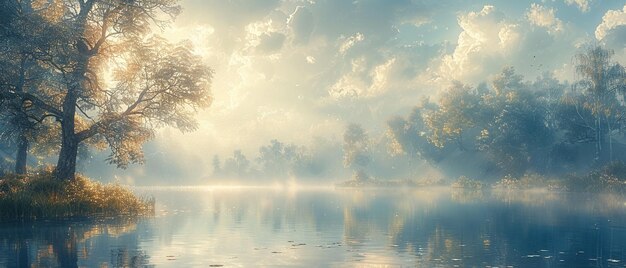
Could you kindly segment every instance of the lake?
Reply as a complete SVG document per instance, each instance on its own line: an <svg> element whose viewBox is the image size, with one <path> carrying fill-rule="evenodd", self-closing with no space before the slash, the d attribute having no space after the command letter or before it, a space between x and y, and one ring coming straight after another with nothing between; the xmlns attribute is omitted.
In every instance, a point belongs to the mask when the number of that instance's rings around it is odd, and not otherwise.
<svg viewBox="0 0 626 268"><path fill-rule="evenodd" d="M396 189L273 188L235 187L173 187L153 188L135 188L140 195L154 196L157 201L156 216L147 218L52 221L0 224L0 267L255 267L262 266L349 267L626 267L626 198L608 195L562 194L546 192L481 192L457 190L446 188Z"/></svg>

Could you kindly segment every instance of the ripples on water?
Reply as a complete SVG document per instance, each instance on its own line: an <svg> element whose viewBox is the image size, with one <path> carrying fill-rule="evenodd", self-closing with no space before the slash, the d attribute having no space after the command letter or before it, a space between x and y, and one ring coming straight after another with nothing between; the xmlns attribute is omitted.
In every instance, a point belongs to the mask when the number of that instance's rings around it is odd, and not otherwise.
<svg viewBox="0 0 626 268"><path fill-rule="evenodd" d="M231 187L209 188L188 188L138 188L139 194L152 195L157 199L157 215L152 218L41 222L29 223L5 223L0 225L0 267L248 267L252 266L363 267L626 267L626 198L611 196L571 195L542 192L487 193L428 188L415 190L401 189L371 190L327 189L284 189Z"/></svg>

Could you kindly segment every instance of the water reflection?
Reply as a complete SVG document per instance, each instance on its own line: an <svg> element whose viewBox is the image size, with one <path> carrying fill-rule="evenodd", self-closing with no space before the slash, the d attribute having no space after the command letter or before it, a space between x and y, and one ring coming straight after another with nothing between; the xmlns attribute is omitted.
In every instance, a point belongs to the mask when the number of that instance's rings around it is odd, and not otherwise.
<svg viewBox="0 0 626 268"><path fill-rule="evenodd" d="M478 267L494 266L559 267L624 267L626 260L626 201L623 197L555 194L546 192L468 192L446 189L333 190L295 191L268 189L240 189L184 188L153 189L139 189L157 197L157 217L147 219L88 222L40 222L32 224L4 224L0 226L0 266L15 267L128 267L165 266L196 267L293 265L298 266L343 266Z"/></svg>
<svg viewBox="0 0 626 268"><path fill-rule="evenodd" d="M137 219L116 219L114 220L98 220L64 221L24 223L4 223L0 225L0 267L130 267L147 266L149 257L138 247Z"/></svg>

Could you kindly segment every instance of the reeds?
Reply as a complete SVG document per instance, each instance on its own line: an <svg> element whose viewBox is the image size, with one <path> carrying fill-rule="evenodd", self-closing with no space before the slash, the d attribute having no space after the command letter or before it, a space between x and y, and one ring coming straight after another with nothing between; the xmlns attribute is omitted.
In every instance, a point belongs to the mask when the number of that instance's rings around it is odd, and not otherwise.
<svg viewBox="0 0 626 268"><path fill-rule="evenodd" d="M51 171L43 171L32 175L25 176L7 175L0 178L0 220L82 217L96 216L141 215L150 215L154 213L154 198L139 198L128 189L118 184L104 184L90 180L78 174L74 180L56 180Z"/></svg>

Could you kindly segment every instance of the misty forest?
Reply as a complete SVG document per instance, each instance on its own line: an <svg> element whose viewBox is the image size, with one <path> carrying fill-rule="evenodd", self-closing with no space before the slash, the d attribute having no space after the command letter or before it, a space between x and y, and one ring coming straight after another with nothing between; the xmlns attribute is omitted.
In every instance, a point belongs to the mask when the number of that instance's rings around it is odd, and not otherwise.
<svg viewBox="0 0 626 268"><path fill-rule="evenodd" d="M626 8L622 3L581 0L474 3L453 0L431 1L301 1L279 0L243 1L147 0L0 0L0 267L277 267L623 267L626 262Z"/></svg>

